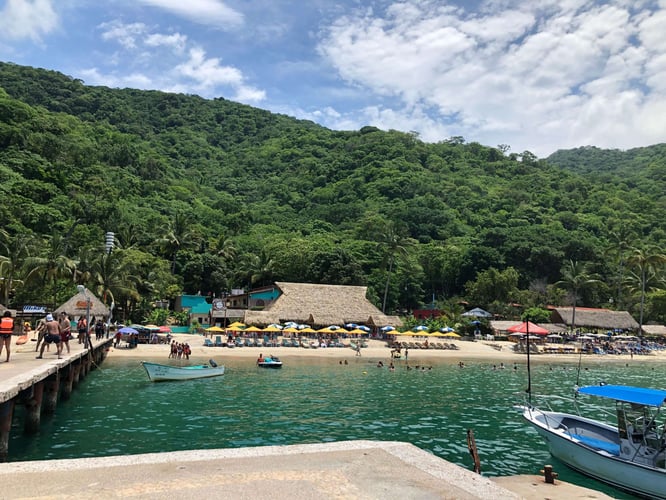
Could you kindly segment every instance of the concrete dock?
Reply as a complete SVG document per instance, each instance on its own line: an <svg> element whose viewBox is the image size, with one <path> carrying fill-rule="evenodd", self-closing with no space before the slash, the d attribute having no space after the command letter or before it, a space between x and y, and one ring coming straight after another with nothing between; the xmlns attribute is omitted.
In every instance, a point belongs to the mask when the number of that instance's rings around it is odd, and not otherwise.
<svg viewBox="0 0 666 500"><path fill-rule="evenodd" d="M611 498L597 492L560 482L555 485L546 485L539 477L523 476L502 479L502 484L445 461L410 444L397 442L350 441L336 443L228 449L200 450L98 458L21 462L0 464L0 485L3 498L21 499L108 498L177 499L249 499L262 498L295 500L316 499L500 499L539 498L556 500Z"/></svg>

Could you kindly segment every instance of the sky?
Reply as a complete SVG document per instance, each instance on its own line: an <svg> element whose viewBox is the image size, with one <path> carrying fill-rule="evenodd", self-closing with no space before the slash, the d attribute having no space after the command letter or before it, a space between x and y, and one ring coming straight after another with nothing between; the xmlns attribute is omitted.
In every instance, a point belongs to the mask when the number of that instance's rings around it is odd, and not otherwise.
<svg viewBox="0 0 666 500"><path fill-rule="evenodd" d="M590 145L621 150L666 142L666 0L401 0L0 0L0 57L2 61L60 71L87 84L122 88L153 89L223 98L314 122L335 130L357 130L366 125L415 133L429 143L456 137L494 147L506 144L514 154L528 151L542 158L558 150Z"/></svg>

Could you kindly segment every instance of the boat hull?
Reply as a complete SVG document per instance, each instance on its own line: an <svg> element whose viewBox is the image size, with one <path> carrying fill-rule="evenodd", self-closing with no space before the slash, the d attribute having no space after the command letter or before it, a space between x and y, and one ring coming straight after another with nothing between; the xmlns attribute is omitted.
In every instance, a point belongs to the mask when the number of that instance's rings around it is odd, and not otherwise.
<svg viewBox="0 0 666 500"><path fill-rule="evenodd" d="M270 362L259 362L258 361L257 366L261 368L274 369L278 369L282 368L282 363L281 361L277 362L272 361Z"/></svg>
<svg viewBox="0 0 666 500"><path fill-rule="evenodd" d="M147 373L150 380L154 382L166 381L187 380L216 377L223 375L225 370L224 366L213 367L208 365L199 365L183 367L179 367L147 362L143 361L142 364Z"/></svg>
<svg viewBox="0 0 666 500"><path fill-rule="evenodd" d="M666 498L666 470L652 467L631 462L621 459L608 450L595 449L574 438L564 430L553 424L565 418L579 421L587 424L598 425L601 431L607 431L610 427L592 420L569 414L537 410L533 408L524 408L523 417L532 425L548 444L550 453L571 468L593 478L629 492L653 498Z"/></svg>

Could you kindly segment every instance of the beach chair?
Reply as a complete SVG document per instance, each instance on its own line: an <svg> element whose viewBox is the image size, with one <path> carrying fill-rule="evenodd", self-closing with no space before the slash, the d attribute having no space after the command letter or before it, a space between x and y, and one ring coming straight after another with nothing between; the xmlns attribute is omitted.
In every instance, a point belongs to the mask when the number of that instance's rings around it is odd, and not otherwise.
<svg viewBox="0 0 666 500"><path fill-rule="evenodd" d="M217 347L223 347L224 345L223 341L221 336L216 336L214 346Z"/></svg>
<svg viewBox="0 0 666 500"><path fill-rule="evenodd" d="M214 347L215 345L211 340L211 339L206 338L204 341L204 347Z"/></svg>

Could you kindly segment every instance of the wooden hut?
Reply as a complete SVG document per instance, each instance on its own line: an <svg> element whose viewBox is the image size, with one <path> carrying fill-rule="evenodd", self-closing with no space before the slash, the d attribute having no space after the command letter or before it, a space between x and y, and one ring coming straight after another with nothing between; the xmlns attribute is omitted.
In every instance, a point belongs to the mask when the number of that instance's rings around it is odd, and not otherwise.
<svg viewBox="0 0 666 500"><path fill-rule="evenodd" d="M73 296L54 311L55 314L65 311L72 321L82 316L85 317L87 312L87 305L86 294L79 292ZM89 290L86 289L87 296L90 300L90 318L101 319L106 321L109 315L109 308Z"/></svg>
<svg viewBox="0 0 666 500"><path fill-rule="evenodd" d="M402 321L396 316L385 315L366 298L367 287L361 286L331 285L282 282L275 282L280 292L279 297L262 311L247 310L243 321L248 324L266 325L291 321L316 327L335 325L341 326L348 323L364 324L371 327L391 326L396 327L402 326Z"/></svg>
<svg viewBox="0 0 666 500"><path fill-rule="evenodd" d="M582 327L592 329L615 330L635 330L639 328L637 321L626 311L616 311L605 309L601 309L578 307L575 310L575 327ZM573 308L569 307L559 307L553 309L552 318L552 322L565 324L566 326L571 327L573 318Z"/></svg>
<svg viewBox="0 0 666 500"><path fill-rule="evenodd" d="M653 325L649 324L647 325L643 325L643 332L648 336L655 336L666 337L666 325Z"/></svg>

